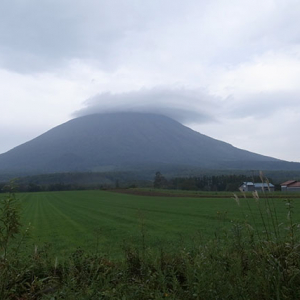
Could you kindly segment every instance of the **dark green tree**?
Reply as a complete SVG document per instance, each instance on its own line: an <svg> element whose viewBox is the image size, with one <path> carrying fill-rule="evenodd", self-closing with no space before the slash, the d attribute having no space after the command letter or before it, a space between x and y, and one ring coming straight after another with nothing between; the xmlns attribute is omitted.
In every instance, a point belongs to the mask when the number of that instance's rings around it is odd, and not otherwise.
<svg viewBox="0 0 300 300"><path fill-rule="evenodd" d="M166 178L158 171L159 172L156 172L154 180L154 188L167 188L168 186L168 182Z"/></svg>

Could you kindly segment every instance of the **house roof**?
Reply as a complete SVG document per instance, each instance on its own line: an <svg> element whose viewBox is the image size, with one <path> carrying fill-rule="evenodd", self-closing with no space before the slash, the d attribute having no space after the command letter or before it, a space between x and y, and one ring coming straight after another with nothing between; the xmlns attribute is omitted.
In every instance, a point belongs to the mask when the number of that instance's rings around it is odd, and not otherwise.
<svg viewBox="0 0 300 300"><path fill-rule="evenodd" d="M287 181L283 183L281 183L281 186L288 186L289 185L298 182L295 180L290 180L288 181Z"/></svg>
<svg viewBox="0 0 300 300"><path fill-rule="evenodd" d="M274 187L274 185L270 183L269 184L265 183L254 183L254 185L256 188L269 187L267 186L271 187Z"/></svg>
<svg viewBox="0 0 300 300"><path fill-rule="evenodd" d="M288 187L300 187L300 182L296 181L293 183L288 185Z"/></svg>
<svg viewBox="0 0 300 300"><path fill-rule="evenodd" d="M266 183L259 183L247 182L243 182L243 185L252 186L254 186L256 188L268 187L268 184ZM273 188L274 186L273 184L269 183L269 187Z"/></svg>

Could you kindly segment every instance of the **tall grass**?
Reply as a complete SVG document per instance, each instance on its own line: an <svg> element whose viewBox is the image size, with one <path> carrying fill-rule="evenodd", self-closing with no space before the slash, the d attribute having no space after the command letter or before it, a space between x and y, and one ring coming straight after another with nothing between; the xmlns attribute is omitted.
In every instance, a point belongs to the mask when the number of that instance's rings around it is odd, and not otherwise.
<svg viewBox="0 0 300 300"><path fill-rule="evenodd" d="M23 241L26 237L19 222L19 210L17 200L11 192L1 202L0 256L0 299L200 299L300 299L300 252L299 225L293 222L294 209L292 201L287 199L283 204L287 209L287 218L285 223L279 224L273 200L268 197L268 193L254 193L251 199L242 194L233 196L240 206L242 217L239 221L234 221L230 230L223 229L222 223L226 217L226 212L219 214L219 224L217 233L207 242L196 236L192 243L185 243L184 236L172 251L159 247L155 249L147 246L147 226L142 211L138 213L140 228L140 241L136 244L125 243L123 247L123 258L117 261L111 261L108 257L99 254L98 250L101 246L97 237L96 252L90 253L79 248L65 260L61 261L51 255L47 243L42 247L35 246L29 255L22 252ZM251 201L257 204L259 215L253 212ZM260 230L259 223L264 224Z"/></svg>

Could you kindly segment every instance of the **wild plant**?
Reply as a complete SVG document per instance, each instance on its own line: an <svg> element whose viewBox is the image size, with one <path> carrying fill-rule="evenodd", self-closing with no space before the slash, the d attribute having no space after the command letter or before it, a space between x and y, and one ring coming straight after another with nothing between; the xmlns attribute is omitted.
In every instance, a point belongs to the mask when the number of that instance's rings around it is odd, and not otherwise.
<svg viewBox="0 0 300 300"><path fill-rule="evenodd" d="M16 236L19 233L21 225L20 222L20 213L19 204L16 199L14 191L14 187L9 186L9 191L8 195L1 200L0 207L0 243L1 259L6 260L10 243Z"/></svg>
<svg viewBox="0 0 300 300"><path fill-rule="evenodd" d="M293 219L294 208L292 200L288 199L284 200L287 210L287 221L285 226L279 222L275 205L274 199L270 197L268 192L263 189L260 194L257 190L252 193L252 200L246 197L246 194L242 192L244 198L244 203L246 203L254 226L253 228L246 217L244 223L244 228L252 228L246 232L246 237L251 235L253 240L252 248L248 249L244 249L243 258L249 262L250 256L252 261L256 262L257 266L251 266L249 275L256 272L259 276L261 282L259 286L266 285L262 288L268 291L269 295L274 294L277 299L286 298L293 299L299 297L295 284L299 284L300 280L300 246L298 232L299 224L295 223ZM240 245L241 236L239 231L237 232L237 223L233 227L235 232L233 240L239 241L238 246ZM259 217L257 217L249 204L254 199ZM268 178L264 179L262 173L260 173L261 182L267 185L270 192ZM240 200L238 196L234 195L235 201L240 205ZM259 230L258 223L262 224L263 230ZM242 214L246 213L242 210Z"/></svg>
<svg viewBox="0 0 300 300"><path fill-rule="evenodd" d="M144 213L139 209L137 212L137 214L139 226L141 241L142 252L143 256L146 250L146 236L147 230L146 226L145 217Z"/></svg>
<svg viewBox="0 0 300 300"><path fill-rule="evenodd" d="M5 291L9 276L10 268L11 268L9 259L8 258L10 251L12 248L11 242L16 238L16 236L20 231L20 213L19 206L14 193L14 185L10 185L5 187L8 191L7 195L1 199L0 204L0 298L5 295Z"/></svg>

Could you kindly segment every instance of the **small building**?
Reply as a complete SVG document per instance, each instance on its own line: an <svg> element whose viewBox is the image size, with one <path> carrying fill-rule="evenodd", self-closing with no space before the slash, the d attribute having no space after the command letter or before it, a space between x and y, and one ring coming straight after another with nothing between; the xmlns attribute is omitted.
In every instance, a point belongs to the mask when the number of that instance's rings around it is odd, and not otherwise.
<svg viewBox="0 0 300 300"><path fill-rule="evenodd" d="M240 187L239 189L246 192L247 191L255 191L255 188L254 183L250 182L243 182L243 183Z"/></svg>
<svg viewBox="0 0 300 300"><path fill-rule="evenodd" d="M300 192L300 182L295 180L291 180L287 181L281 184L281 191L284 192Z"/></svg>
<svg viewBox="0 0 300 300"><path fill-rule="evenodd" d="M259 192L260 191L269 191L273 192L275 188L273 184L269 183L270 184L264 183L260 183L246 182L242 182L244 183L240 186L240 190L245 191L255 191L255 190Z"/></svg>

